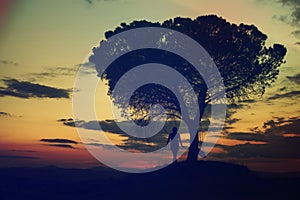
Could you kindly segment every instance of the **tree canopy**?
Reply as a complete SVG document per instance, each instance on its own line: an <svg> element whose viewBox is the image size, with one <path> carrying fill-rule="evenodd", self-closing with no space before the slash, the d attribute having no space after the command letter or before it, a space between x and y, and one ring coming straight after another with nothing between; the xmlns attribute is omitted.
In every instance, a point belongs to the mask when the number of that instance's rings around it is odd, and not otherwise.
<svg viewBox="0 0 300 200"><path fill-rule="evenodd" d="M113 31L108 31L104 34L106 39L124 31L141 27L159 27L166 28L181 32L196 40L209 53L216 65L223 79L226 95L229 101L242 100L263 95L266 88L272 84L276 79L279 73L279 67L284 61L286 49L283 45L277 44L270 46L266 46L267 35L258 30L257 26L242 24L237 25L229 22L222 18L214 15L200 16L194 19L178 17L167 20L161 23L155 22L150 22L145 20L139 21L134 21L128 24L123 23ZM201 76L194 68L194 67L182 58L177 56L170 52L159 50L147 49L130 52L114 61L100 77L108 81L109 93L113 101L122 111L124 115L136 121L146 121L150 118L148 110L152 104L161 104L170 116L175 116L180 118L180 106L176 98L169 89L163 86L155 84L149 84L139 88L135 91L130 100L130 107L124 107L122 97L120 96L112 96L112 92L120 77L134 67L145 63L154 62L165 64L175 69L183 75L191 84L198 97L198 101L202 110L211 100L219 97L212 95L207 95L207 87ZM93 53L88 60L95 64L98 70L101 57L97 53L106 40L100 41L100 46L93 49Z"/></svg>

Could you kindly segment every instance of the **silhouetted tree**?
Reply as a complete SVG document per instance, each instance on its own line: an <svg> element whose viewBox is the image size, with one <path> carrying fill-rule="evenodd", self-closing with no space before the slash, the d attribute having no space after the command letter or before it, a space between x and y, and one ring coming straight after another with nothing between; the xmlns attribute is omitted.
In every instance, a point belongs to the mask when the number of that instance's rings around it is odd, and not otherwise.
<svg viewBox="0 0 300 200"><path fill-rule="evenodd" d="M275 44L269 48L265 44L267 36L258 30L256 26L242 24L238 25L230 23L223 19L214 15L208 16L201 16L194 19L177 17L173 19L167 20L162 23L154 23L146 21L134 21L129 24L123 23L113 31L109 31L105 33L106 39L121 32L132 29L142 27L162 27L167 28L181 32L191 37L204 47L213 59L223 79L227 98L231 101L242 100L260 96L264 94L266 87L270 86L276 79L279 73L279 66L286 61L283 60L286 53L286 49L283 45ZM121 96L112 96L112 91L121 76L136 66L147 63L160 63L172 67L181 73L191 84L198 97L201 120L204 108L214 99L219 97L216 95L208 95L207 91L207 87L200 74L188 62L172 53L160 50L150 49L143 49L145 50L133 51L119 58L110 65L102 76L102 78L108 81L109 93L114 103L122 110L123 114L141 124L146 124L149 119L149 114L148 110L152 104L161 104L165 109L167 113L170 117L181 118L184 120L190 120L181 115L180 106L174 94L166 87L154 84L148 84L137 89L132 96L130 100L130 108L125 108ZM199 150L199 141L197 132L196 138L191 143L188 155L188 160L196 160ZM95 47L89 61L95 64L97 69L101 68L98 51L101 46L107 40L102 40L99 47Z"/></svg>

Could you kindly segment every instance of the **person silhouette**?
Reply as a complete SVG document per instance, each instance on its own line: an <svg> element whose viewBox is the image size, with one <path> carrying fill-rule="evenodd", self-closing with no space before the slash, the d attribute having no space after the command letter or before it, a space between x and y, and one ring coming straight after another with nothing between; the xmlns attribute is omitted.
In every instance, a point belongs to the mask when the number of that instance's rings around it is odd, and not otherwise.
<svg viewBox="0 0 300 200"><path fill-rule="evenodd" d="M179 148L179 142L182 148L183 147L182 140L181 142L180 134L177 134L178 129L176 128L178 127L173 127L172 132L173 133L170 133L168 137L167 144L167 146L170 141L171 141L171 148L173 155L173 161L176 161L177 159L177 155Z"/></svg>

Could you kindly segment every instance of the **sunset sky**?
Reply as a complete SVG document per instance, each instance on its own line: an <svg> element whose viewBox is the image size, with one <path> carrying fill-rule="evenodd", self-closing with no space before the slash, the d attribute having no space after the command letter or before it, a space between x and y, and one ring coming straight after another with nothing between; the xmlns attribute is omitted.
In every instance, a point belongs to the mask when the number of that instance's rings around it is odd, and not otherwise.
<svg viewBox="0 0 300 200"><path fill-rule="evenodd" d="M85 62L93 47L98 46L106 31L114 29L122 22L130 23L134 20L147 20L155 22L160 22L177 16L195 18L202 15L215 14L232 23L254 24L261 31L268 36L267 45L278 43L287 47L286 63L281 66L279 78L262 98L242 103L232 116L233 123L226 125L231 127L223 137L219 139L219 144L207 159L228 161L243 164L254 170L263 171L300 171L300 156L299 152L300 138L300 105L298 101L300 94L300 71L299 67L300 57L300 22L295 13L300 13L300 4L292 0L269 1L265 0L229 0L225 1L211 0L162 0L68 0L64 1L54 0L45 1L33 0L25 1L1 1L0 40L0 126L0 167L23 166L39 166L52 165L64 167L87 167L100 166L101 164L89 154L81 143L75 128L64 124L61 119L73 118L72 103L72 90L79 65ZM99 120L111 119L110 107L101 106L98 111ZM99 105L110 102L108 97L100 96ZM43 88L43 92L32 93L31 88ZM261 140L254 134L262 134L267 135ZM264 141L262 145L252 141ZM61 139L55 142L51 139Z"/></svg>

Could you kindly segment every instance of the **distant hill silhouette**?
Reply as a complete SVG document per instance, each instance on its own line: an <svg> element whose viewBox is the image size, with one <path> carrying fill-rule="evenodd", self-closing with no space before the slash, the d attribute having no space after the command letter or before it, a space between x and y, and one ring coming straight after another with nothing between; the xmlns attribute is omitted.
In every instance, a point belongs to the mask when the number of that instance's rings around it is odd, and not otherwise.
<svg viewBox="0 0 300 200"><path fill-rule="evenodd" d="M278 178L271 174L263 177L247 169L246 167L227 163L208 161L199 161L194 163L190 163L184 162L171 165L165 168L151 173L133 174L119 172L112 169L102 167L87 169L64 169L53 166L38 168L6 168L0 169L0 199L84 199L90 200L95 199L139 199L143 200L148 199L236 199L297 199L300 193L298 189L300 183L299 178L284 177Z"/></svg>

